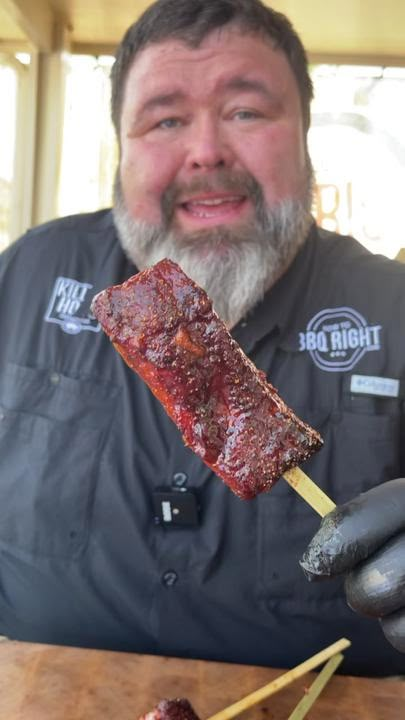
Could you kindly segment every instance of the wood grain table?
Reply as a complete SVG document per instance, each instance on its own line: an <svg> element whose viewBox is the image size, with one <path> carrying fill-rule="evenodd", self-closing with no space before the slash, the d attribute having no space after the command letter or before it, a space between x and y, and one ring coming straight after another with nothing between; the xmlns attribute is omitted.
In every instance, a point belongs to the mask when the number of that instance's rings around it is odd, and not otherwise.
<svg viewBox="0 0 405 720"><path fill-rule="evenodd" d="M283 672L276 669L181 659L6 641L0 644L0 719L6 720L137 720L138 716L150 709L162 698L187 697L202 720L269 682ZM307 716L308 720L405 720L405 682L400 680L371 679L342 676L334 676ZM316 675L310 673L271 698L240 716L241 720L286 720Z"/></svg>

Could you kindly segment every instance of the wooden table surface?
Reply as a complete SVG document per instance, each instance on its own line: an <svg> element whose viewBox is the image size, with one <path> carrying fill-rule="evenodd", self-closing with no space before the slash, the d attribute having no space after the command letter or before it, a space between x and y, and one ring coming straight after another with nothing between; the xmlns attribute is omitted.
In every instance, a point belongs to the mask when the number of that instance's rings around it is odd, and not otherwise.
<svg viewBox="0 0 405 720"><path fill-rule="evenodd" d="M163 698L187 697L202 720L269 682L283 672L275 669L180 659L5 641L0 644L0 719L8 720L135 720ZM405 682L400 680L383 680L334 676L307 716L309 720L405 720ZM308 674L271 698L240 716L242 720L285 720L298 702L315 676Z"/></svg>

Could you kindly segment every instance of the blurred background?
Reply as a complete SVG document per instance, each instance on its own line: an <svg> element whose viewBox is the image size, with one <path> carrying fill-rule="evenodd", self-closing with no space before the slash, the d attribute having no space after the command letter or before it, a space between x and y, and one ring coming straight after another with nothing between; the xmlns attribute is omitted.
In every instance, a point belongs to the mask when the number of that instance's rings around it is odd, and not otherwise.
<svg viewBox="0 0 405 720"><path fill-rule="evenodd" d="M19 0L0 0L0 249L4 248L29 227L58 216L110 206L117 153L115 138L109 116L109 75L116 46L126 29L149 4L143 0ZM315 89L309 144L316 175L316 187L313 212L321 226L346 234L352 234L373 252L397 258L405 244L405 234L402 205L405 201L405 0L275 0L267 4L288 15L301 37L308 52Z"/></svg>

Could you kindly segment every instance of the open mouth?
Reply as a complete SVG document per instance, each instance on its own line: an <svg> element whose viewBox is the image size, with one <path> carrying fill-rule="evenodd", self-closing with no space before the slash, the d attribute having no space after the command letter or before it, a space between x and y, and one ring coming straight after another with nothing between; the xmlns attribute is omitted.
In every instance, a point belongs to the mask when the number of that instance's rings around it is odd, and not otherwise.
<svg viewBox="0 0 405 720"><path fill-rule="evenodd" d="M181 212L182 217L186 217L191 220L204 221L223 221L237 219L245 208L247 201L246 197L241 195L222 195L211 195L213 196L192 198L180 203L178 207Z"/></svg>

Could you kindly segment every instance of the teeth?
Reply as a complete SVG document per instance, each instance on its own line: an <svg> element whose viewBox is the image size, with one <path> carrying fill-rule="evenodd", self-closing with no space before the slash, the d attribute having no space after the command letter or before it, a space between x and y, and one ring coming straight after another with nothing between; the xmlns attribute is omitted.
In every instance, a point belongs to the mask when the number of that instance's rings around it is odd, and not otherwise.
<svg viewBox="0 0 405 720"><path fill-rule="evenodd" d="M208 211L202 212L204 211L196 211L194 208L193 213L196 217L205 218L215 217L218 215L214 212L210 212Z"/></svg>
<svg viewBox="0 0 405 720"><path fill-rule="evenodd" d="M191 206L205 205L208 206L216 206L225 203L235 202L240 200L240 196L236 196L232 197L213 199L206 199L189 201L187 204Z"/></svg>

